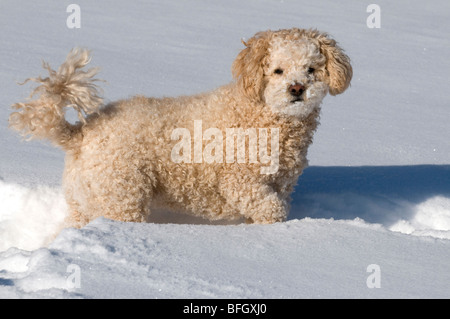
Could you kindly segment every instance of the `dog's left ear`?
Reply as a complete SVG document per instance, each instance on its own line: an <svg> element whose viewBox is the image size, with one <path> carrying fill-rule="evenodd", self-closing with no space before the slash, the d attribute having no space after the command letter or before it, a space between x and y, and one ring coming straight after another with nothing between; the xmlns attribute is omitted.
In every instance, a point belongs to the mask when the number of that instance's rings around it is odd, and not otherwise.
<svg viewBox="0 0 450 319"><path fill-rule="evenodd" d="M332 95L336 95L344 92L348 87L352 78L353 71L350 63L350 59L337 44L335 40L331 39L326 33L319 33L315 35L319 43L321 52L326 58L326 68L328 72L328 77L324 80L328 83L329 89L329 93Z"/></svg>
<svg viewBox="0 0 450 319"><path fill-rule="evenodd" d="M269 44L268 38L271 32L269 30L264 32L260 32L246 42L242 41L246 47L238 55L232 65L232 74L238 85L247 97L258 102L262 100L264 85L263 86L265 57L266 57Z"/></svg>

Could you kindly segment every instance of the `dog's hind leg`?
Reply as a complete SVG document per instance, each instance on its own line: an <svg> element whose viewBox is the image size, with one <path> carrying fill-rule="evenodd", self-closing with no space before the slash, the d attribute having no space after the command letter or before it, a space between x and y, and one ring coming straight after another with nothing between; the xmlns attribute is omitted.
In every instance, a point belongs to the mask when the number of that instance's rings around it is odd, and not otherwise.
<svg viewBox="0 0 450 319"><path fill-rule="evenodd" d="M148 176L131 167L128 170L124 169L117 170L107 169L101 172L90 172L75 179L69 179L70 176L66 175L65 185L66 199L71 213L66 220L67 227L82 227L91 221L101 216L115 220L129 222L146 222L150 213L149 205L153 195L153 184Z"/></svg>
<svg viewBox="0 0 450 319"><path fill-rule="evenodd" d="M135 172L125 175L122 173L117 174L120 176L110 176L110 179L102 187L101 195L99 196L94 192L91 197L92 206L97 207L97 211L93 213L112 219L127 222L145 222L150 214L149 204L153 194L151 183L145 175Z"/></svg>
<svg viewBox="0 0 450 319"><path fill-rule="evenodd" d="M106 197L104 193L100 195L94 193L89 195L87 199L87 205L70 205L71 209L71 212L66 221L67 226L75 227L79 228L82 227L91 221L101 216L115 220L127 222L146 222L149 214L150 214L149 205L150 200L147 192L142 191L134 192L130 192L130 189L117 184L110 191Z"/></svg>

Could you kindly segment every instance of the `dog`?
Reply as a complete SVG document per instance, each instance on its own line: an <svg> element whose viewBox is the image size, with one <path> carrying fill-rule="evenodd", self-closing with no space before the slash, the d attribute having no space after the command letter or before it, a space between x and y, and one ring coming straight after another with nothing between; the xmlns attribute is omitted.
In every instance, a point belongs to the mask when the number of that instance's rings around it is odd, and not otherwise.
<svg viewBox="0 0 450 319"><path fill-rule="evenodd" d="M30 139L37 138L49 140L66 152L63 187L70 212L66 222L67 227L82 227L99 216L126 222L149 222L152 209L164 209L191 214L210 220L244 220L249 223L266 224L285 221L288 215L292 191L307 164L307 151L319 123L320 105L327 93L334 95L342 93L349 87L352 76L352 69L349 58L335 41L327 34L314 29L292 28L258 33L248 40L232 64L233 82L209 92L190 96L156 98L137 96L104 105L96 80L97 68L83 69L90 61L90 51L83 49L73 49L56 72L45 61L42 66L50 72L48 77L29 78L25 80L40 83L26 102L14 104L9 120L10 126ZM65 110L72 106L78 113L79 121L70 124L65 118Z"/></svg>

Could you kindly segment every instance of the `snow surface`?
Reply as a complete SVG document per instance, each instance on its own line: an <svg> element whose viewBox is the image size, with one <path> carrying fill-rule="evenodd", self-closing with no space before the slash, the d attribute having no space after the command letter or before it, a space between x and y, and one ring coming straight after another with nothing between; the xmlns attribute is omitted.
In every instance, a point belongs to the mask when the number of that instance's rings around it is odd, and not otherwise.
<svg viewBox="0 0 450 319"><path fill-rule="evenodd" d="M376 1L381 9L381 29L369 29L366 24L368 1L195 1L75 1L81 7L81 29L69 29L66 25L68 1L24 1L2 0L0 13L1 27L0 78L1 90L0 131L0 298L368 298L450 298L450 97L448 93L450 68L450 2L443 0L430 2L408 1ZM354 74L351 88L342 95L324 99L321 122L309 154L310 166L300 178L288 222L271 225L209 224L203 220L173 213L156 213L152 224L121 223L100 218L82 229L60 229L67 210L60 182L64 163L64 153L42 142L25 143L7 127L10 105L27 97L31 87L16 85L27 77L43 74L40 64L41 58L58 66L72 47L81 46L93 49L92 65L102 67L101 77L106 80L104 95L108 101L133 95L168 96L196 93L214 88L231 80L230 65L242 46L240 41L261 30L295 27L323 29L336 38L352 59ZM375 275L379 280L380 288L368 288ZM380 272L372 271L371 265L377 265Z"/></svg>

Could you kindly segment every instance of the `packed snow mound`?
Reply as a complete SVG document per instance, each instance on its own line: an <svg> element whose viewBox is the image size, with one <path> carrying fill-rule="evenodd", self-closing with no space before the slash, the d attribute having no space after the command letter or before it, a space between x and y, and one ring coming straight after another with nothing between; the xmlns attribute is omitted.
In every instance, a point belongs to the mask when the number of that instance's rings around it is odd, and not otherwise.
<svg viewBox="0 0 450 319"><path fill-rule="evenodd" d="M429 199L415 207L416 214L409 220L400 220L390 227L391 230L414 235L427 236L450 239L450 198L439 196Z"/></svg>
<svg viewBox="0 0 450 319"><path fill-rule="evenodd" d="M448 286L450 274L442 270L448 266L442 262L450 257L450 241L417 237L391 232L379 225L369 224L357 219L352 221L339 221L309 218L270 225L191 225L123 223L100 218L81 229L65 229L49 247L28 252L14 248L0 254L0 296L68 298L291 298L313 297L328 298L450 297ZM378 288L371 286L373 264L378 267ZM434 269L443 276L438 279L429 269Z"/></svg>
<svg viewBox="0 0 450 319"><path fill-rule="evenodd" d="M6 183L0 180L0 251L13 247L29 250L37 249L46 245L55 237L62 228L64 219L67 213L67 206L61 188L53 188L46 186L39 186L32 188L10 183Z"/></svg>

